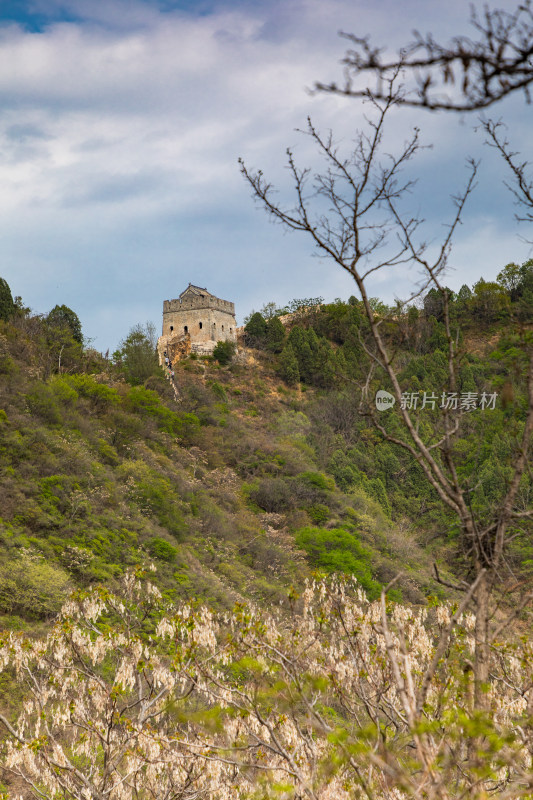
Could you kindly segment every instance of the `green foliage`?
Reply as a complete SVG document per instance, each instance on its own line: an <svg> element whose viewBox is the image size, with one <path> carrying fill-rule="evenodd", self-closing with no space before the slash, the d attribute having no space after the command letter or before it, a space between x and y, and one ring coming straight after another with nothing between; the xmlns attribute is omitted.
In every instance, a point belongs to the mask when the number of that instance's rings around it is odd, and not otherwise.
<svg viewBox="0 0 533 800"><path fill-rule="evenodd" d="M0 320L8 321L12 317L15 312L15 306L9 285L4 278L0 278Z"/></svg>
<svg viewBox="0 0 533 800"><path fill-rule="evenodd" d="M251 317L244 327L247 343L252 346L256 346L262 343L266 335L267 327L267 322L260 312L255 312Z"/></svg>
<svg viewBox="0 0 533 800"><path fill-rule="evenodd" d="M284 310L288 313L295 314L303 312L315 308L323 303L323 297L311 297L309 298L295 298L289 302Z"/></svg>
<svg viewBox="0 0 533 800"><path fill-rule="evenodd" d="M61 386L68 386L80 396L89 400L92 407L97 413L101 413L107 410L111 407L119 404L120 400L117 390L103 383L98 381L90 375L78 374L79 375L64 376L63 378L55 380L52 385L57 388L56 392L62 392Z"/></svg>
<svg viewBox="0 0 533 800"><path fill-rule="evenodd" d="M81 324L79 318L75 312L65 305L56 305L49 313L46 318L46 322L49 327L53 329L60 329L67 330L72 338L79 344L83 344L83 337Z"/></svg>
<svg viewBox="0 0 533 800"><path fill-rule="evenodd" d="M320 525L326 522L331 516L331 512L328 506L320 503L316 503L308 508L307 511L308 515L315 524Z"/></svg>
<svg viewBox="0 0 533 800"><path fill-rule="evenodd" d="M26 551L18 558L0 566L0 611L9 614L20 614L31 619L46 619L57 613L65 599L70 588L69 577L61 568L45 562L37 556Z"/></svg>
<svg viewBox="0 0 533 800"><path fill-rule="evenodd" d="M236 346L234 342L227 340L225 341L219 341L216 345L213 351L213 356L221 365L225 365L231 362L236 350Z"/></svg>
<svg viewBox="0 0 533 800"><path fill-rule="evenodd" d="M470 305L472 314L484 323L488 323L507 318L509 311L509 298L502 286L495 282L488 282L481 278L473 287L473 293Z"/></svg>
<svg viewBox="0 0 533 800"><path fill-rule="evenodd" d="M192 442L200 427L200 420L196 415L188 412L176 413L163 404L158 394L152 390L148 389L143 386L135 386L130 388L124 400L125 408L145 418L153 419L159 429L188 442Z"/></svg>
<svg viewBox="0 0 533 800"><path fill-rule="evenodd" d="M285 329L278 316L274 316L267 321L265 336L267 349L275 353L281 352L285 338Z"/></svg>
<svg viewBox="0 0 533 800"><path fill-rule="evenodd" d="M153 557L163 561L170 562L175 561L178 550L165 539L154 537L147 541L146 546L149 552Z"/></svg>
<svg viewBox="0 0 533 800"><path fill-rule="evenodd" d="M298 480L310 486L321 490L325 492L330 492L335 490L335 483L332 478L327 476L322 472L305 471L298 475Z"/></svg>
<svg viewBox="0 0 533 800"><path fill-rule="evenodd" d="M453 304L455 297L453 291L445 287L440 291L435 288L430 289L423 301L424 313L426 317L434 317L438 323L442 323L444 320L444 312L445 302L444 293L447 294L449 304Z"/></svg>
<svg viewBox="0 0 533 800"><path fill-rule="evenodd" d="M372 553L361 544L355 533L342 528L337 528L326 530L322 528L306 527L297 532L295 538L296 545L307 553L308 560L313 568L329 573L337 572L355 576L371 600L379 596L381 589L380 584L373 579L369 562Z"/></svg>
<svg viewBox="0 0 533 800"><path fill-rule="evenodd" d="M509 263L497 274L497 282L509 295L511 301L514 302L519 298L520 294L519 288L521 283L521 270L520 266L514 263Z"/></svg>
<svg viewBox="0 0 533 800"><path fill-rule="evenodd" d="M261 508L268 512L282 512L294 507L294 500L290 486L287 481L282 478L266 478L258 482L258 486L250 492L250 499Z"/></svg>
<svg viewBox="0 0 533 800"><path fill-rule="evenodd" d="M287 344L283 349L280 356L278 370L280 376L289 386L293 386L299 382L300 376L298 362L293 348L291 344Z"/></svg>
<svg viewBox="0 0 533 800"><path fill-rule="evenodd" d="M141 461L132 461L124 463L119 470L125 476L128 489L128 495L142 513L154 517L163 528L179 539L184 531L183 515L181 506L169 480L154 470L149 468L147 464Z"/></svg>
<svg viewBox="0 0 533 800"><path fill-rule="evenodd" d="M156 352L156 345L155 328L150 322L143 326L139 324L131 329L126 339L122 341L113 355L113 360L123 371L127 381L133 385L143 384L151 376L159 373L159 364Z"/></svg>
<svg viewBox="0 0 533 800"><path fill-rule="evenodd" d="M43 382L35 383L31 391L27 393L26 398L29 411L37 416L44 422L51 425L59 425L62 421L62 416L59 402L57 397L51 386Z"/></svg>

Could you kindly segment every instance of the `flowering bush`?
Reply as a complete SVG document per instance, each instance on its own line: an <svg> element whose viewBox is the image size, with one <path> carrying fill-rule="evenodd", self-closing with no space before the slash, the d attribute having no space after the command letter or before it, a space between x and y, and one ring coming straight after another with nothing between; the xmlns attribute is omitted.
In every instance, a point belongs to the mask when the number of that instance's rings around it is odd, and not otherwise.
<svg viewBox="0 0 533 800"><path fill-rule="evenodd" d="M327 800L429 798L533 797L533 702L531 645L524 640L493 645L484 709L474 707L472 684L475 618L467 609L473 589L458 609L444 605L416 610L384 599L371 603L355 584L337 581L310 583L301 597L290 595L285 608L266 612L246 604L222 615L193 604L171 607L142 576L129 574L117 596L101 588L80 593L67 603L47 638L38 642L12 632L0 639L0 667L26 686L25 703L16 720L0 717L6 731L5 767L39 797L124 800L132 798L207 798L214 800L265 798Z"/></svg>

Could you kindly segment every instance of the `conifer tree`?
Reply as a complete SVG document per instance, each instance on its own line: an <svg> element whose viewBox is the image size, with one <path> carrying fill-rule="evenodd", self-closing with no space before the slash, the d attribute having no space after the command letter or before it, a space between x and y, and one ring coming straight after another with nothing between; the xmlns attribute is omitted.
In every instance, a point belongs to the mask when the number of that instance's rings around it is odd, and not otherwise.
<svg viewBox="0 0 533 800"><path fill-rule="evenodd" d="M300 376L298 364L292 345L288 343L281 353L279 361L279 371L280 375L287 384L294 385L298 383L300 379Z"/></svg>
<svg viewBox="0 0 533 800"><path fill-rule="evenodd" d="M10 288L6 280L0 277L0 319L7 321L13 314L15 310L15 306Z"/></svg>
<svg viewBox="0 0 533 800"><path fill-rule="evenodd" d="M285 338L285 329L278 316L274 316L267 322L266 329L266 340L268 349L276 353L281 352Z"/></svg>

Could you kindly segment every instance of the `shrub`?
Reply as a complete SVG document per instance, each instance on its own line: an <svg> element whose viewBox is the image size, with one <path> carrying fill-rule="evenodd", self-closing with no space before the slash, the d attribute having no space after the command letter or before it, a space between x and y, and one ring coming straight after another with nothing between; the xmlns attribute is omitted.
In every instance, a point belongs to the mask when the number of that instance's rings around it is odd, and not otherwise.
<svg viewBox="0 0 533 800"><path fill-rule="evenodd" d="M177 549L164 539L155 537L147 541L146 546L149 552L153 557L166 562L170 562L174 561L177 554Z"/></svg>
<svg viewBox="0 0 533 800"><path fill-rule="evenodd" d="M15 613L31 618L43 619L51 616L58 612L67 595L69 588L69 576L60 568L46 563L35 556L28 554L23 554L23 556L0 567L0 610L9 614Z"/></svg>
<svg viewBox="0 0 533 800"><path fill-rule="evenodd" d="M56 380L56 385L67 384L78 393L78 395L89 400L94 409L98 412L103 412L110 407L118 404L120 400L119 396L116 390L103 383L100 383L90 376L83 374L74 374L76 375L63 376L60 380Z"/></svg>
<svg viewBox="0 0 533 800"><path fill-rule="evenodd" d="M230 363L234 355L236 348L235 343L230 341L219 341L213 351L213 356L222 366Z"/></svg>
<svg viewBox="0 0 533 800"><path fill-rule="evenodd" d="M328 506L324 504L317 503L308 508L307 512L313 522L318 525L325 522L330 518L331 514L330 510Z"/></svg>
<svg viewBox="0 0 533 800"><path fill-rule="evenodd" d="M371 556L371 551L364 547L354 533L342 528L327 530L320 528L305 527L296 533L295 539L297 546L304 550L307 554L309 562L314 568L322 570L327 573L341 573L354 575L366 592L370 599L375 599L380 595L381 587L377 581L373 580L369 564Z"/></svg>
<svg viewBox="0 0 533 800"><path fill-rule="evenodd" d="M26 396L28 407L31 412L41 418L44 422L54 425L61 423L62 419L56 396L50 386L42 382L36 382L33 389Z"/></svg>
<svg viewBox="0 0 533 800"><path fill-rule="evenodd" d="M292 508L294 504L291 488L287 482L282 478L265 478L259 482L258 487L250 492L250 499L267 512L280 512Z"/></svg>

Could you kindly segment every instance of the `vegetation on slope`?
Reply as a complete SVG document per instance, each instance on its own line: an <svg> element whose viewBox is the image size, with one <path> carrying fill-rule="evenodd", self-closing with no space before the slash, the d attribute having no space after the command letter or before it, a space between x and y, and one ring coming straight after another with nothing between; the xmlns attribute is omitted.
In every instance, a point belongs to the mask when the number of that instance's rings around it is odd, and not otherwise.
<svg viewBox="0 0 533 800"><path fill-rule="evenodd" d="M417 602L442 590L432 578L431 561L444 561L460 570L461 553L454 550L456 527L418 466L401 449L381 440L370 419L359 414L359 387L369 366L364 347L368 326L355 298L316 307L293 301L294 312L282 325L277 314L254 315L246 328L255 348L224 366L212 359L189 359L175 365L179 404L159 368L150 342L153 332L137 325L110 360L82 346L80 329L69 308L58 306L46 317L34 317L17 298L0 323L0 365L1 373L0 451L2 507L0 529L0 622L3 627L37 627L56 613L70 589L100 581L113 583L127 568L154 560L160 587L169 599L193 595L224 607L243 597L276 601L290 584L299 586L311 570L354 574L372 599L401 569L405 573L393 595ZM513 284L490 289L501 301L483 300L492 311L483 321L484 352L468 352L469 327L479 333L479 283L470 294L462 290L452 304L464 331L461 392L499 392L495 410L471 412L461 468L472 480L471 502L488 511L503 491L514 437L519 434L523 409L521 330L529 296L520 282L528 282L532 269L526 264ZM389 336L397 345L402 385L408 392L438 391L445 367L437 301L429 294L423 307L383 319ZM513 568L527 572L533 563L529 544L519 535L512 545ZM420 410L420 426L430 426L434 409ZM287 373L287 353L292 353L298 379ZM529 477L520 488L525 505L532 489ZM389 311L376 300L376 310Z"/></svg>

